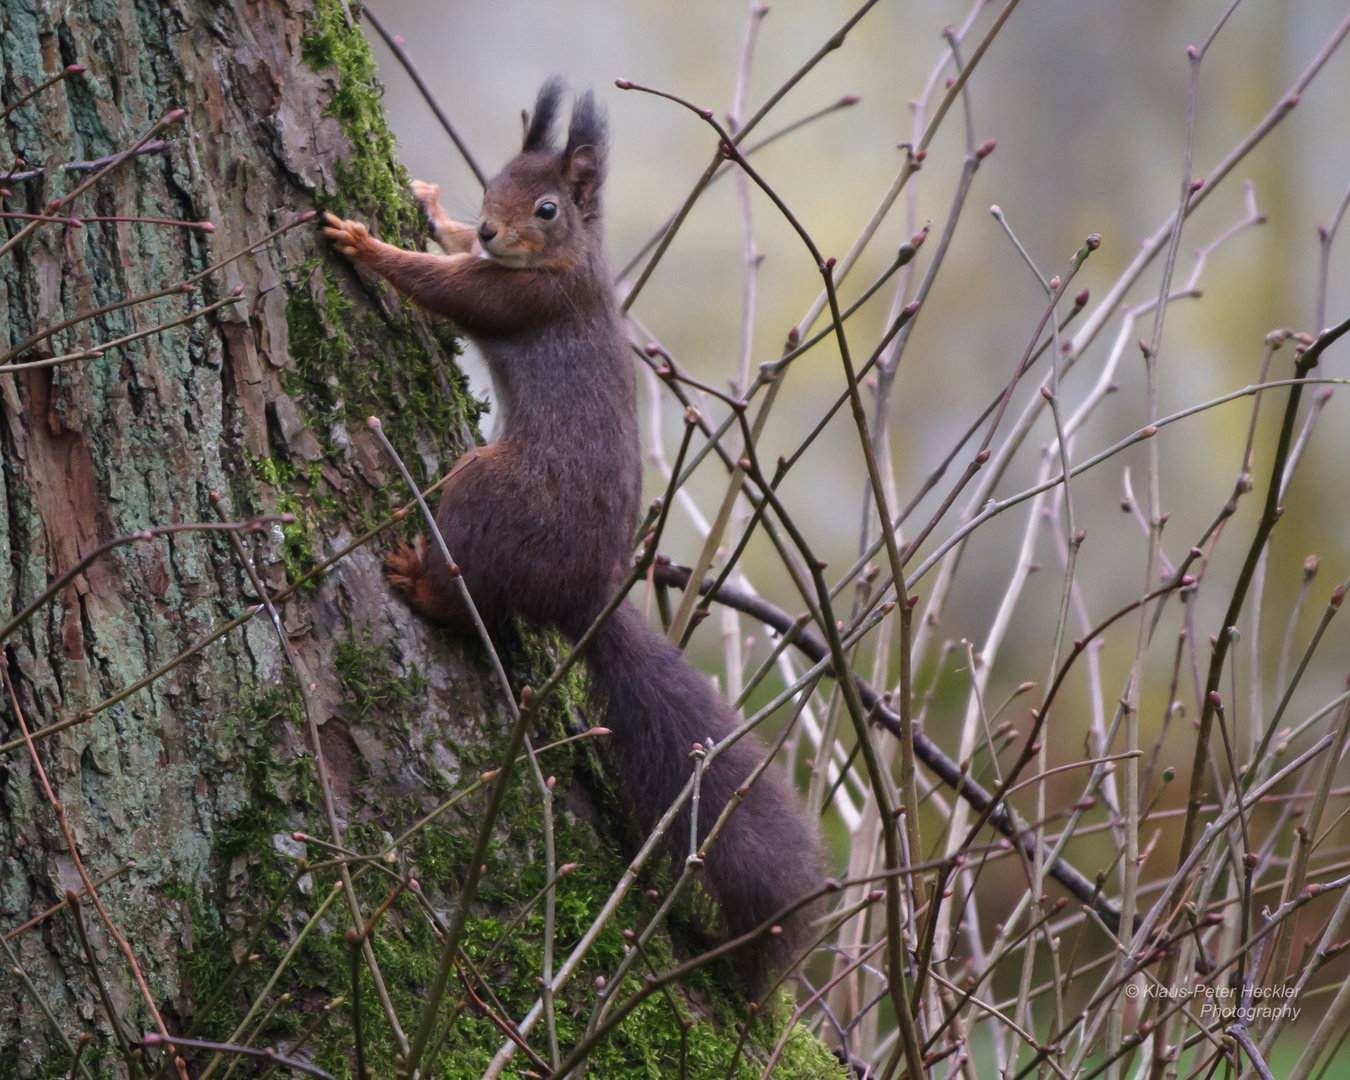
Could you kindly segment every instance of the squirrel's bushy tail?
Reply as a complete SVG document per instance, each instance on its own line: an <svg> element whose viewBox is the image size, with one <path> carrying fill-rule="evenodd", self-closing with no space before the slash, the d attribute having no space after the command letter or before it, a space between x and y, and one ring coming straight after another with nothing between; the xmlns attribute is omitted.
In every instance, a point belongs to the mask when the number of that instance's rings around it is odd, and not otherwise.
<svg viewBox="0 0 1350 1080"><path fill-rule="evenodd" d="M718 742L735 727L732 713L705 678L687 662L681 651L656 632L634 606L625 601L602 629L587 655L593 678L605 702L622 788L634 804L640 828L650 829L675 800L693 772L692 744L711 738ZM733 937L752 930L821 885L819 840L780 767L772 764L754 784L708 849L701 880L722 911ZM759 740L747 734L706 768L700 784L699 842L767 751ZM751 992L757 992L765 979L797 961L809 942L810 907L778 921L783 933L765 936L736 956ZM671 849L679 856L688 853L689 809L687 804L668 836Z"/></svg>

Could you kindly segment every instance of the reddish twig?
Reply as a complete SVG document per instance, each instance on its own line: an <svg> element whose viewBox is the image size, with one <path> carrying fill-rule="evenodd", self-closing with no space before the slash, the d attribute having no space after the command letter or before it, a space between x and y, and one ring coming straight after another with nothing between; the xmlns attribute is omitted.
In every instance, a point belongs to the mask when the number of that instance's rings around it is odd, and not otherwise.
<svg viewBox="0 0 1350 1080"><path fill-rule="evenodd" d="M258 1048L179 1037L171 1038L151 1032L143 1035L142 1041L145 1045L154 1046L167 1044L194 1049L210 1050L220 1053L250 1057L325 1080L336 1080L331 1074L311 1063L282 1056L271 1048Z"/></svg>
<svg viewBox="0 0 1350 1080"><path fill-rule="evenodd" d="M72 64L67 66L60 72L21 97L11 105L0 111L0 121L2 121L17 109L45 91L72 76L84 73L86 69L82 65Z"/></svg>
<svg viewBox="0 0 1350 1080"><path fill-rule="evenodd" d="M57 913L67 907L69 900L63 899L27 922L3 935L6 940L10 940L21 935ZM96 889L131 869L135 868L137 864L134 860L129 860L113 871L105 875L93 883ZM87 895L87 890L82 888L76 895L78 899Z"/></svg>

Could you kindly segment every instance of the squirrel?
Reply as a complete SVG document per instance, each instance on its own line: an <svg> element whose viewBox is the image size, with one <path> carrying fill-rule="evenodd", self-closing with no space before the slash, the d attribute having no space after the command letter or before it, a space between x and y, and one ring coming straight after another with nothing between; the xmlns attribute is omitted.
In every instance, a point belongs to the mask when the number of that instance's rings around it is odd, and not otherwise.
<svg viewBox="0 0 1350 1080"><path fill-rule="evenodd" d="M326 231L338 250L429 312L446 318L478 345L491 373L504 420L498 441L471 450L455 461L435 518L483 621L494 636L516 616L577 641L625 582L633 564L633 538L643 511L634 365L604 252L600 195L605 176L608 123L589 91L575 102L564 148L557 149L552 130L564 87L554 78L539 91L519 154L486 186L477 227L455 222L439 207L437 186L414 181L412 188L445 255L406 251L373 238L363 224L328 214ZM639 827L650 829L676 798L692 772L691 749L704 739L720 740L736 726L732 713L707 680L625 599L596 636L586 658L611 731L621 791L632 804ZM720 907L731 935L744 935L821 885L819 840L787 779L770 769L755 783L707 852L699 879ZM391 582L426 617L468 633L474 628L438 547L420 537L386 556ZM699 841L765 753L760 741L749 734L722 753L703 773L699 810ZM751 990L796 961L809 942L810 907L782 918L781 933L761 936L741 963ZM669 835L689 836L688 804Z"/></svg>

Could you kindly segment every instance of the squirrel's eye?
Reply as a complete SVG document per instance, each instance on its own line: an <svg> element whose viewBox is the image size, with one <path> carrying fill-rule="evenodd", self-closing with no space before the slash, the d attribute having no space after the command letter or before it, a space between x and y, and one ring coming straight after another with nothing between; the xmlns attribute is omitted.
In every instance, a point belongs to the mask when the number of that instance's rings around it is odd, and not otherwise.
<svg viewBox="0 0 1350 1080"><path fill-rule="evenodd" d="M552 220L557 215L557 204L551 201L545 201L536 210L534 214L544 220Z"/></svg>

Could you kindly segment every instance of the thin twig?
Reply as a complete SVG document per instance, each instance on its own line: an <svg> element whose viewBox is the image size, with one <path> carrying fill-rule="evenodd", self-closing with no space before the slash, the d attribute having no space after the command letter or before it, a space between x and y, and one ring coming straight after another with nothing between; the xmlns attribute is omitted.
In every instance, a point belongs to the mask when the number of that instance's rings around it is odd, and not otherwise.
<svg viewBox="0 0 1350 1080"><path fill-rule="evenodd" d="M389 34L370 8L362 2L359 7L366 20L372 25L403 67L481 186L486 188L488 180L486 176L421 77L403 45L403 39Z"/></svg>

